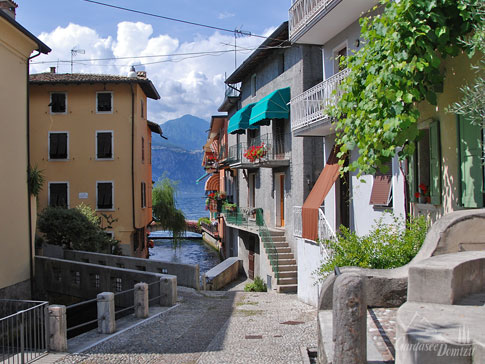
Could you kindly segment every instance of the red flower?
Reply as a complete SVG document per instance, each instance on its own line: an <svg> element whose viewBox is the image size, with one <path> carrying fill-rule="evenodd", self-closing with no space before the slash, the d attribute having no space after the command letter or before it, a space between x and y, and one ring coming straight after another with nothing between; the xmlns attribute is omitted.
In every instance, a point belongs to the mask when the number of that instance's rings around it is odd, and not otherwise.
<svg viewBox="0 0 485 364"><path fill-rule="evenodd" d="M416 198L420 198L420 193L419 192L415 192L414 197Z"/></svg>

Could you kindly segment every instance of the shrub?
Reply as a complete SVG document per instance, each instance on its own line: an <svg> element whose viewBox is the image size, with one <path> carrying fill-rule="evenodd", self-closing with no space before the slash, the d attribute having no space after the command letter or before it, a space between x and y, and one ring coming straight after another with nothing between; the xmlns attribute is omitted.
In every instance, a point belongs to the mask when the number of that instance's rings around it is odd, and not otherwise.
<svg viewBox="0 0 485 364"><path fill-rule="evenodd" d="M75 208L67 209L60 207L49 207L43 210L38 219L38 225L39 231L43 233L43 238L46 243L56 245L62 246L69 249L97 252L112 254L120 254L120 250L118 246L119 241L113 239L100 227L101 219L98 219L98 223L93 222L93 217L86 208L91 209L86 206L82 209ZM90 219L81 211L83 210L90 215Z"/></svg>
<svg viewBox="0 0 485 364"><path fill-rule="evenodd" d="M355 233L344 227L342 227L335 240L327 240L322 242L330 252L330 257L320 268L317 272L323 278L333 271L335 267L353 266L365 268L380 269L386 269L399 267L404 265L411 261L420 249L425 239L428 227L427 221L424 216L412 217L405 223L403 218L392 216L392 223L384 223L382 218L376 221L370 232L366 235L360 237Z"/></svg>
<svg viewBox="0 0 485 364"><path fill-rule="evenodd" d="M42 190L44 182L45 182L45 178L42 170L39 170L37 166L33 167L29 166L28 171L28 187L29 193L33 196L38 197L39 194Z"/></svg>
<svg viewBox="0 0 485 364"><path fill-rule="evenodd" d="M211 223L211 220L209 218L205 217L202 217L198 219L198 223L197 224L199 228L200 228L200 227L202 223L209 224Z"/></svg>
<svg viewBox="0 0 485 364"><path fill-rule="evenodd" d="M255 277L254 282L248 283L245 285L244 290L246 292L265 292L267 291L267 287L266 285L260 277Z"/></svg>

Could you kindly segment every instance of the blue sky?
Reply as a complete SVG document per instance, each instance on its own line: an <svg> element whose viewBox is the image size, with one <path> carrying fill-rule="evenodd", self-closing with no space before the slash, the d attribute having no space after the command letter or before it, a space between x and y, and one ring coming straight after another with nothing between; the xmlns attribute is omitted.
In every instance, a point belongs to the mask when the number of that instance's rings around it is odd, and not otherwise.
<svg viewBox="0 0 485 364"><path fill-rule="evenodd" d="M49 55L36 58L36 63L31 66L32 72L44 72L51 66L57 66L60 73L70 72L70 58L70 50L76 46L87 53L75 56L74 72L93 73L126 74L131 63L139 70L144 69L162 96L161 100L149 103L149 116L153 121L163 122L189 113L207 119L216 112L223 98L225 74L230 74L234 69L234 52L227 52L233 48L234 36L229 33L164 20L89 3L82 0L18 0L17 21L45 42L54 51ZM287 18L290 1L275 0L245 1L209 0L204 1L186 0L139 0L135 1L119 0L99 0L118 6L228 29L241 29L255 34L268 35ZM237 39L238 46L253 49L261 43L262 39L255 37L242 37ZM226 51L226 52L196 58L186 56L164 57L150 57L170 54L207 52ZM237 54L238 65L252 52L240 49ZM101 58L130 57L143 56L143 58L130 58L92 61Z"/></svg>

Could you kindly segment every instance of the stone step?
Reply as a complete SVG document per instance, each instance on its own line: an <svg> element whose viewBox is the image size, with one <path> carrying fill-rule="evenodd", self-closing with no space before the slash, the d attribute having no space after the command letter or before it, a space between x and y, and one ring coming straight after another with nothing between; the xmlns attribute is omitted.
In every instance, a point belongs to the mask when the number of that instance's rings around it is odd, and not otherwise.
<svg viewBox="0 0 485 364"><path fill-rule="evenodd" d="M280 293L296 293L297 291L297 284L292 284L290 285L278 285L277 292Z"/></svg>
<svg viewBox="0 0 485 364"><path fill-rule="evenodd" d="M297 271L280 271L279 274L279 278L296 278L297 276Z"/></svg>
<svg viewBox="0 0 485 364"><path fill-rule="evenodd" d="M289 252L281 253L276 253L278 254L269 252L268 255L268 256L270 259L276 257L276 255L278 259L278 263L281 261L291 260L295 258L294 257L293 253Z"/></svg>
<svg viewBox="0 0 485 364"><path fill-rule="evenodd" d="M286 237L284 236L272 236L271 239L274 243L277 242L286 242Z"/></svg>
<svg viewBox="0 0 485 364"><path fill-rule="evenodd" d="M266 250L267 254L273 254L276 252L279 254L290 253L292 252L290 247L278 247L274 248L267 248Z"/></svg>
<svg viewBox="0 0 485 364"><path fill-rule="evenodd" d="M280 261L278 267L279 272L297 271L297 267L296 264L292 264L282 265Z"/></svg>
<svg viewBox="0 0 485 364"><path fill-rule="evenodd" d="M285 231L283 230L269 230L270 234L273 236L283 236L285 235Z"/></svg>
<svg viewBox="0 0 485 364"><path fill-rule="evenodd" d="M297 284L297 277L281 277L277 279L277 284L280 285L290 285Z"/></svg>
<svg viewBox="0 0 485 364"><path fill-rule="evenodd" d="M278 248L279 247L289 247L288 243L285 241L283 242L273 242L274 246Z"/></svg>
<svg viewBox="0 0 485 364"><path fill-rule="evenodd" d="M292 265L296 265L296 260L294 259L278 259L278 266L285 266Z"/></svg>

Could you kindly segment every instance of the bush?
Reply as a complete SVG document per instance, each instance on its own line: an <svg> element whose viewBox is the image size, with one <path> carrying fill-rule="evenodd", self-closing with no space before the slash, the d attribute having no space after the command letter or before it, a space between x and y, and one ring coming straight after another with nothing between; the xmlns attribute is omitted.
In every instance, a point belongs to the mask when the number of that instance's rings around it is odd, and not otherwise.
<svg viewBox="0 0 485 364"><path fill-rule="evenodd" d="M254 282L248 283L245 285L244 290L246 292L265 292L267 291L267 287L266 285L260 277L255 277Z"/></svg>
<svg viewBox="0 0 485 364"><path fill-rule="evenodd" d="M198 223L197 224L199 228L200 228L200 227L202 223L209 224L209 225L211 224L211 220L209 218L205 217L202 217L198 219Z"/></svg>
<svg viewBox="0 0 485 364"><path fill-rule="evenodd" d="M412 217L405 223L402 218L392 216L394 222L386 224L382 220L382 218L376 221L371 231L366 235L360 237L346 228L342 227L335 240L327 240L322 242L330 252L330 256L329 260L323 263L317 273L324 278L337 267L353 266L365 268L380 269L388 269L402 266L410 262L418 252L422 245L426 236L428 225L424 216Z"/></svg>
<svg viewBox="0 0 485 364"><path fill-rule="evenodd" d="M39 231L43 233L43 238L46 243L56 245L62 246L69 249L80 250L113 254L120 254L120 250L118 246L119 241L113 239L100 227L101 219L97 219L98 222L93 222L93 215L87 209L92 210L86 206L81 209L76 208L68 209L60 207L49 207L43 210L38 219L38 225ZM91 217L89 218L82 212L83 210Z"/></svg>

